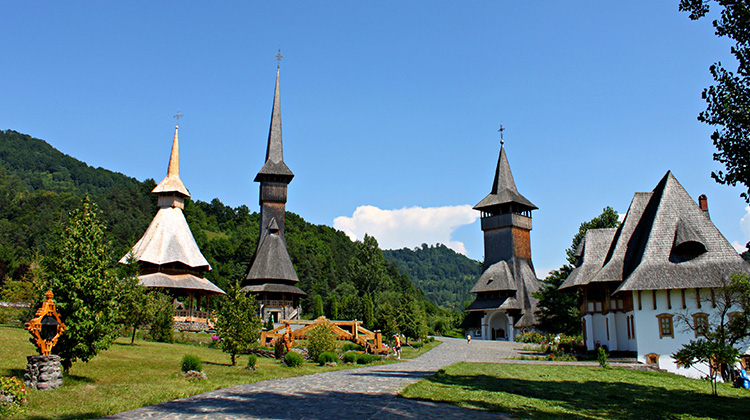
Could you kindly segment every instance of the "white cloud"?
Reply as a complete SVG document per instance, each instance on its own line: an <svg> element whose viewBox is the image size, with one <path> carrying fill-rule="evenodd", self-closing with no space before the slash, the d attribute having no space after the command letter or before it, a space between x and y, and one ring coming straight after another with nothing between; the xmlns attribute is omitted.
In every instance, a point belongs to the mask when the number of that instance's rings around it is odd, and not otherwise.
<svg viewBox="0 0 750 420"><path fill-rule="evenodd" d="M746 206L745 209L746 213L741 219L739 225L740 223L740 228L744 235L746 241L750 241L750 206Z"/></svg>
<svg viewBox="0 0 750 420"><path fill-rule="evenodd" d="M747 249L744 244L741 244L741 243L737 241L733 241L731 244L735 249L738 253L744 253Z"/></svg>
<svg viewBox="0 0 750 420"><path fill-rule="evenodd" d="M384 210L374 206L365 205L357 207L351 217L341 216L334 219L333 224L334 228L342 231L354 240L362 240L365 233L377 239L381 249L399 249L404 247L413 248L425 243L430 244L441 243L459 253L466 254L464 243L451 240L452 233L460 226L474 223L480 214L469 205L424 208L415 207L392 210Z"/></svg>

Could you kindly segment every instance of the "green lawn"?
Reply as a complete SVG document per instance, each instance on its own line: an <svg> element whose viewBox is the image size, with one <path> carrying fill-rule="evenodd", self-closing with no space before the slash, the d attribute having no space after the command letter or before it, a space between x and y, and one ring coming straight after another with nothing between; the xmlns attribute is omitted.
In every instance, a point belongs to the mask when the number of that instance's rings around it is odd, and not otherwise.
<svg viewBox="0 0 750 420"><path fill-rule="evenodd" d="M452 403L464 407L508 413L517 418L550 419L750 419L750 391L732 388L729 384L720 384L718 397L712 396L709 382L690 379L676 375L652 372L641 372L618 368L613 368L537 365L517 365L473 363L458 363L404 389L400 395L409 398Z"/></svg>
<svg viewBox="0 0 750 420"><path fill-rule="evenodd" d="M355 366L341 364L335 367L323 367L308 362L297 368L290 368L273 359L258 358L258 371L246 371L247 356L238 356L237 366L231 366L229 356L217 349L184 344L171 344L137 341L135 346L130 346L130 338L120 338L111 348L87 363L78 362L74 364L69 375L65 377L61 388L47 392L31 391L26 415L18 418L33 419L65 419L98 417L234 385L257 382L262 380L302 375L333 370L348 369ZM24 329L0 325L0 376L16 376L22 378L26 364L26 356L36 354L36 348L27 340L30 336ZM190 381L179 375L179 364L183 354L196 354L203 362L203 370L208 376L208 381ZM413 357L426 351L412 351L404 357Z"/></svg>

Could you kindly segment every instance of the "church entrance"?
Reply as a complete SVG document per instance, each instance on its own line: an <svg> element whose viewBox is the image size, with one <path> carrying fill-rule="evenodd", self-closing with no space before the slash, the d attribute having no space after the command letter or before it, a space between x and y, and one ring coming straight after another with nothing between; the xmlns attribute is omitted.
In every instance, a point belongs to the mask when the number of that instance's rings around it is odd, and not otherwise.
<svg viewBox="0 0 750 420"><path fill-rule="evenodd" d="M496 312L490 316L488 325L490 332L489 337L490 335L491 340L501 340L506 341L510 338L508 337L509 325L509 320L507 314L503 312Z"/></svg>

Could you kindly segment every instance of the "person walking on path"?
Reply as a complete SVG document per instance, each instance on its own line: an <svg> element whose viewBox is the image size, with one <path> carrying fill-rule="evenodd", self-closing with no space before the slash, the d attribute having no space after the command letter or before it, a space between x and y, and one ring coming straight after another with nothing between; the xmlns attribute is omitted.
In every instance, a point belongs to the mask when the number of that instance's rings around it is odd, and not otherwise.
<svg viewBox="0 0 750 420"><path fill-rule="evenodd" d="M394 344L394 351L400 361L401 357L401 344L400 333L395 335L394 334L395 339Z"/></svg>

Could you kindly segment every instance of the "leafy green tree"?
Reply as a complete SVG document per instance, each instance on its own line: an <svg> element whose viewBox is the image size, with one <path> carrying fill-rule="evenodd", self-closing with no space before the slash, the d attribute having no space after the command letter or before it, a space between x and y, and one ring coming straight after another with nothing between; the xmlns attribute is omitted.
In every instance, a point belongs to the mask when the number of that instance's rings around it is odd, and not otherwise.
<svg viewBox="0 0 750 420"><path fill-rule="evenodd" d="M738 182L748 189L740 194L746 201L750 202L750 149L750 119L747 114L750 103L750 2L746 0L680 0L679 10L689 12L690 19L697 20L707 15L712 2L722 9L720 17L712 22L718 37L726 37L735 42L730 51L737 60L736 72L725 69L719 61L710 66L710 72L716 84L703 90L702 95L707 104L707 109L699 114L698 120L718 128L712 133L711 138L718 152L713 155L713 159L725 165L726 171L711 172L712 177L719 183L735 186Z"/></svg>
<svg viewBox="0 0 750 420"><path fill-rule="evenodd" d="M324 315L323 301L321 296L320 294L316 294L314 298L313 313L313 318L317 319L319 317Z"/></svg>
<svg viewBox="0 0 750 420"><path fill-rule="evenodd" d="M401 303L397 317L398 323L400 330L407 338L407 344L408 342L408 338L419 339L426 337L427 333L427 327L425 311L419 301L409 296L404 296Z"/></svg>
<svg viewBox="0 0 750 420"><path fill-rule="evenodd" d="M372 299L370 295L366 294L362 300L363 314L363 321L364 327L368 329L372 329L374 325L374 304Z"/></svg>
<svg viewBox="0 0 750 420"><path fill-rule="evenodd" d="M154 313L151 324L150 333L151 339L159 342L172 343L174 340L174 321L175 309L172 296L162 293L155 294L153 303L154 307Z"/></svg>
<svg viewBox="0 0 750 420"><path fill-rule="evenodd" d="M71 213L60 238L45 262L49 276L49 287L53 292L57 308L67 329L53 350L60 356L63 369L67 372L75 361L88 361L100 352L107 349L114 341L117 335L118 307L118 284L114 276L107 272L112 260L109 244L105 239L105 227L101 221L98 207L86 196L80 207Z"/></svg>
<svg viewBox="0 0 750 420"><path fill-rule="evenodd" d="M321 353L328 352L335 352L337 347L337 342L336 335L330 330L330 321L327 325L318 325L307 333L307 349L309 358L314 361L318 361L318 357Z"/></svg>
<svg viewBox="0 0 750 420"><path fill-rule="evenodd" d="M340 319L339 316L339 306L338 301L335 294L329 297L329 319L336 320Z"/></svg>
<svg viewBox="0 0 750 420"><path fill-rule="evenodd" d="M563 333L573 335L580 333L580 325L577 294L572 292L558 290L560 286L570 274L577 263L574 253L588 230L602 228L614 228L619 226L618 213L609 206L604 208L601 214L590 220L581 224L578 231L573 237L571 246L566 251L567 263L557 270L553 270L542 282L541 288L533 294L539 300L537 316L539 323L539 328L545 331L553 333Z"/></svg>
<svg viewBox="0 0 750 420"><path fill-rule="evenodd" d="M220 338L220 344L224 352L231 354L231 362L234 367L236 363L236 355L242 352L259 338L262 323L259 317L255 315L257 311L254 296L248 293L242 292L238 284L233 284L228 289L215 313L216 319L215 323L217 334Z"/></svg>
<svg viewBox="0 0 750 420"><path fill-rule="evenodd" d="M697 320L686 314L679 314L676 321L685 326L688 330L697 332L701 337L686 344L671 356L681 365L688 367L698 364L711 364L720 368L711 370L710 375L713 393L717 396L717 380L720 373L726 383L730 378L727 370L737 362L740 352L739 346L743 351L747 346L746 340L750 337L750 293L750 281L748 275L734 275L726 285L720 289L712 302L710 297L704 298L706 305L716 304L716 309L706 322Z"/></svg>

